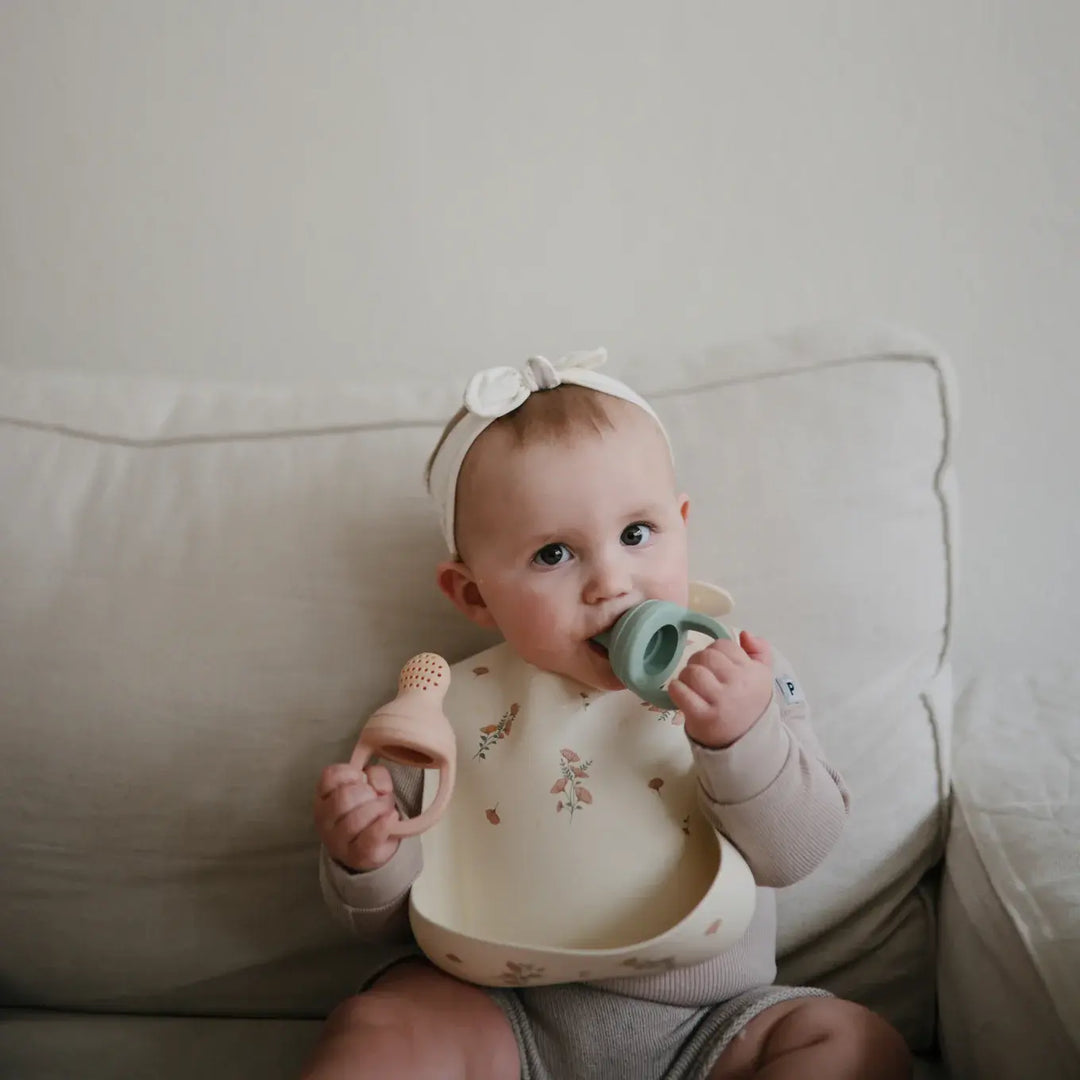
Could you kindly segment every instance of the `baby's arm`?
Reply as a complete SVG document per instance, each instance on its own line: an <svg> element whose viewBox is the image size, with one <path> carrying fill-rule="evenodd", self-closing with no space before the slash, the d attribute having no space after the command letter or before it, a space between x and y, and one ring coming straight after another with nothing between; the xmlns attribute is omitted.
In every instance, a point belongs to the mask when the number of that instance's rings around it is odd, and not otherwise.
<svg viewBox="0 0 1080 1080"><path fill-rule="evenodd" d="M826 763L810 723L810 711L789 664L758 639L750 638L748 654L755 668L769 660L769 692L766 706L756 719L745 724L736 718L735 728L744 730L733 741L711 746L699 742L706 710L701 701L679 700L680 688L673 688L672 696L684 711L700 782L700 802L708 820L738 847L750 866L759 885L781 888L807 876L824 858L840 836L847 816L849 797L841 776ZM703 675L698 672L699 688L708 691ZM783 691L772 682L775 677L783 682ZM698 724L692 723L691 713L697 711ZM740 678L732 679L737 691Z"/></svg>
<svg viewBox="0 0 1080 1080"><path fill-rule="evenodd" d="M420 837L390 838L386 827L399 816L412 816L419 811L422 787L422 771L389 763L389 767L371 766L362 773L348 765L334 765L324 770L316 793L315 818L323 843L320 855L320 882L323 895L334 918L364 940L406 939L409 934L407 907L409 891L421 868Z"/></svg>

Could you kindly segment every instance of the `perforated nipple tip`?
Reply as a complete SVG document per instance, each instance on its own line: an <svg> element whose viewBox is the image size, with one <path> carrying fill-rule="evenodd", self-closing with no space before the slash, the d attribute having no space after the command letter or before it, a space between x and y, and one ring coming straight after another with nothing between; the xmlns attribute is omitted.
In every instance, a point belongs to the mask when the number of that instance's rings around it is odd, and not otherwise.
<svg viewBox="0 0 1080 1080"><path fill-rule="evenodd" d="M449 665L442 657L435 653L428 652L415 655L403 667L399 676L398 689L399 693L412 689L442 691L448 686L450 675Z"/></svg>

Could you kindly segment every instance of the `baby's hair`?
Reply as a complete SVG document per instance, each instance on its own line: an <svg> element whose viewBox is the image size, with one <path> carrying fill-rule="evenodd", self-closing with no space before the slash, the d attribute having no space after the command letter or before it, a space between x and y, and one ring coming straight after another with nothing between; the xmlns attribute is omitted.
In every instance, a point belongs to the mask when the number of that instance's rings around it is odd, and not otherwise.
<svg viewBox="0 0 1080 1080"><path fill-rule="evenodd" d="M532 393L517 409L493 421L491 427L502 426L512 433L516 445L520 446L539 441L554 441L579 430L589 430L598 434L615 427L603 400L609 395L573 384L563 384L552 389ZM435 458L449 434L466 414L464 406L448 422L425 466L425 483L430 484L431 469Z"/></svg>

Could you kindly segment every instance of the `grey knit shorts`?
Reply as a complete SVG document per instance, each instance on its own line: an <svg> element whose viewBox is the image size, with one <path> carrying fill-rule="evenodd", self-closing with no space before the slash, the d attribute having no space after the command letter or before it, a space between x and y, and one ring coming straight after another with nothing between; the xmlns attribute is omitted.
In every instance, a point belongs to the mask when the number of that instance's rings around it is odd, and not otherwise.
<svg viewBox="0 0 1080 1080"><path fill-rule="evenodd" d="M751 990L712 1007L681 1007L640 1000L576 983L523 989L491 989L487 991L508 1017L518 1041L523 1080L704 1080L728 1044L749 1021L776 1003L808 997L832 996L825 991L807 987L768 986Z"/></svg>

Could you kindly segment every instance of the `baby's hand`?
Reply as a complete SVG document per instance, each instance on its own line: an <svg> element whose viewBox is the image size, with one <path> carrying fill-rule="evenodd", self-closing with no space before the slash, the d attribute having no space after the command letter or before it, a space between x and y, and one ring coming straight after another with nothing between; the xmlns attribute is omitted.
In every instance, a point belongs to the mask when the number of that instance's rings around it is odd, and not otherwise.
<svg viewBox="0 0 1080 1080"><path fill-rule="evenodd" d="M382 765L371 766L362 772L349 764L336 764L325 768L318 783L314 807L315 821L321 840L331 856L345 867L358 871L374 870L384 864L396 853L400 839L387 835L390 825L400 819L394 800L392 779L388 770Z"/></svg>
<svg viewBox="0 0 1080 1080"><path fill-rule="evenodd" d="M693 655L679 675L669 682L668 691L675 705L683 713L686 733L703 745L714 748L723 748L733 743L749 730L765 711L771 701L773 685L770 647L766 641L743 631L738 642L720 639Z"/></svg>

